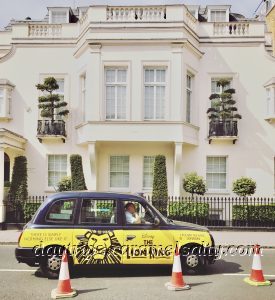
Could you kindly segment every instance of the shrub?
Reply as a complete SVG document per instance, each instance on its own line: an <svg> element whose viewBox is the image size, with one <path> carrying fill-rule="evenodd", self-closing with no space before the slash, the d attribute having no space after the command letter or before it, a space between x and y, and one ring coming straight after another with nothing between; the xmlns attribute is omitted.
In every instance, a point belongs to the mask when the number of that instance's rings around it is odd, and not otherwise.
<svg viewBox="0 0 275 300"><path fill-rule="evenodd" d="M85 181L82 164L82 158L81 156L77 154L74 154L70 156L71 172L72 190L84 190L88 189L86 187Z"/></svg>
<svg viewBox="0 0 275 300"><path fill-rule="evenodd" d="M238 196L242 196L244 197L249 196L254 194L256 190L256 183L253 179L246 177L241 177L233 182L233 189L232 187L233 192L237 194Z"/></svg>
<svg viewBox="0 0 275 300"><path fill-rule="evenodd" d="M168 211L169 217L173 217L175 219L181 219L184 217L208 218L209 214L209 204L207 203L203 203L189 202L179 201L181 202L177 202L169 203Z"/></svg>
<svg viewBox="0 0 275 300"><path fill-rule="evenodd" d="M185 175L185 177L183 181L183 187L185 191L192 194L192 198L194 194L200 195L204 195L206 191L206 185L204 180L203 177L199 176L198 176L196 172L192 172Z"/></svg>
<svg viewBox="0 0 275 300"><path fill-rule="evenodd" d="M257 222L275 222L275 205L233 205L232 210L232 217L233 221L238 221Z"/></svg>
<svg viewBox="0 0 275 300"><path fill-rule="evenodd" d="M31 219L38 209L40 207L41 203L30 203L26 202L23 207L24 221L27 222L31 220Z"/></svg>
<svg viewBox="0 0 275 300"><path fill-rule="evenodd" d="M153 183L152 200L152 204L158 209L165 215L167 214L168 189L167 184L166 160L166 159L164 155L158 155L155 157L154 168Z"/></svg>
<svg viewBox="0 0 275 300"><path fill-rule="evenodd" d="M10 195L11 199L15 199L24 200L26 199L28 195L27 176L27 160L25 156L19 156L15 158L14 163L12 177L9 195Z"/></svg>
<svg viewBox="0 0 275 300"><path fill-rule="evenodd" d="M67 177L63 177L58 184L58 190L59 192L66 191L71 191L72 189L72 181L70 176L65 176Z"/></svg>

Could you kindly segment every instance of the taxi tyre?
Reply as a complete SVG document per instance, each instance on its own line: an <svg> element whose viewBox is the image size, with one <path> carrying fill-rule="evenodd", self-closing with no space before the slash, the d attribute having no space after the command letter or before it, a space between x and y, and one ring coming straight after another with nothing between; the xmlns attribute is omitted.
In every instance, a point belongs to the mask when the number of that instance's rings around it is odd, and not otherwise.
<svg viewBox="0 0 275 300"><path fill-rule="evenodd" d="M42 275L48 278L49 279L58 279L59 275L59 270L60 272L62 254L65 249L64 247L57 245L50 245L44 249L45 255L40 259L39 264ZM68 257L68 261L69 269L71 269L73 263L72 258L68 250L67 251ZM52 254L53 248L55 252L53 252Z"/></svg>
<svg viewBox="0 0 275 300"><path fill-rule="evenodd" d="M183 246L182 246L180 250L180 254L182 269L185 270L189 270L193 271L197 274L201 274L205 272L204 264L205 266L205 261L203 257L200 253L204 253L201 251L203 250L203 246L198 244L188 244Z"/></svg>

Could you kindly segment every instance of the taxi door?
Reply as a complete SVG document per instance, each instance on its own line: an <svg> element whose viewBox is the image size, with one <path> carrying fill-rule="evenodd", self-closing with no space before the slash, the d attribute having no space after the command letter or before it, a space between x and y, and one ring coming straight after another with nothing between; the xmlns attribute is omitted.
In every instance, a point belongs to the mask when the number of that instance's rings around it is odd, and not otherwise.
<svg viewBox="0 0 275 300"><path fill-rule="evenodd" d="M138 201L131 200L129 201L122 201L123 205L122 210L122 216L124 228L123 229L123 264L172 264L173 258L174 243L172 234L165 226L159 225L154 225L154 219L155 215L147 205ZM140 218L142 223L140 224L127 223L125 215L125 205L130 202L135 205L136 211Z"/></svg>
<svg viewBox="0 0 275 300"><path fill-rule="evenodd" d="M79 209L79 219L74 229L73 236L73 243L74 247L73 258L75 264L122 264L122 253L123 237L122 226L117 214L117 200L113 199L106 199L84 198L81 201Z"/></svg>

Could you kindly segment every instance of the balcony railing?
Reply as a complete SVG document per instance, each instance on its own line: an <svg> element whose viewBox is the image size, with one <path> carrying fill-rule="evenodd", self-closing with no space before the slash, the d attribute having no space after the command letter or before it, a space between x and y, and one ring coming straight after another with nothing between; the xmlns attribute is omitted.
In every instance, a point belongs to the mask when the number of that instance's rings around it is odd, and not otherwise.
<svg viewBox="0 0 275 300"><path fill-rule="evenodd" d="M219 23L214 23L214 35L217 36L248 36L249 34L249 23L235 22L234 23L230 22L222 23L223 22Z"/></svg>
<svg viewBox="0 0 275 300"><path fill-rule="evenodd" d="M51 136L66 137L65 122L62 120L53 120L55 121L49 120L38 120L37 135L40 137L47 136Z"/></svg>
<svg viewBox="0 0 275 300"><path fill-rule="evenodd" d="M209 138L214 137L236 137L238 136L238 132L237 121L234 121L229 120L225 121L210 121L209 128Z"/></svg>
<svg viewBox="0 0 275 300"><path fill-rule="evenodd" d="M62 34L62 25L60 24L29 24L29 37L39 37L43 38L44 37L60 37Z"/></svg>
<svg viewBox="0 0 275 300"><path fill-rule="evenodd" d="M161 21L165 21L166 17L166 8L163 6L141 7L132 7L128 6L130 7L107 7L107 21L125 22L144 22Z"/></svg>

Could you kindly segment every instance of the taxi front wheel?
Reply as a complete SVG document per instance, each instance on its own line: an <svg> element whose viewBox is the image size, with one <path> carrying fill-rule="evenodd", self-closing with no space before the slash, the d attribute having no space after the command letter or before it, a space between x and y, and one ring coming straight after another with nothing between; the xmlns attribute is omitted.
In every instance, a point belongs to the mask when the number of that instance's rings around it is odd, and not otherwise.
<svg viewBox="0 0 275 300"><path fill-rule="evenodd" d="M188 246L182 247L180 252L181 256L181 260L182 268L186 270L191 270L198 274L202 272L203 270L204 265L203 262L203 258L201 254L201 247L192 245Z"/></svg>

